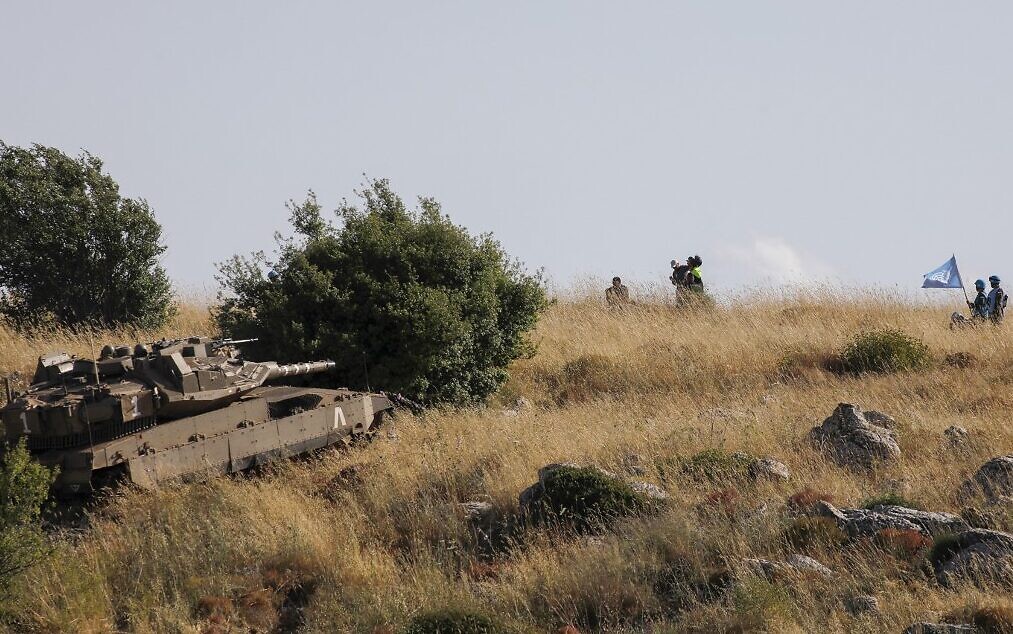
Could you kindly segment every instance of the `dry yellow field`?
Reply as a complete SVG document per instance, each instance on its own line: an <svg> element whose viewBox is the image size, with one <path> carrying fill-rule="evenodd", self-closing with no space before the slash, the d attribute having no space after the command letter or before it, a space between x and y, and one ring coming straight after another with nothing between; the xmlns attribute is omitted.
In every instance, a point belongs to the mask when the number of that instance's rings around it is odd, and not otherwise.
<svg viewBox="0 0 1013 634"><path fill-rule="evenodd" d="M1009 326L951 333L947 307L916 305L871 294L857 297L826 293L804 299L750 297L709 313L687 313L650 299L625 312L606 312L595 298L563 297L550 308L533 335L538 353L516 363L500 396L486 408L399 416L370 444L277 466L265 473L170 486L154 494L125 490L95 510L88 530L59 535L51 558L22 577L13 600L3 607L11 631L96 632L400 631L419 612L449 607L485 612L518 631L545 632L571 624L581 632L777 631L900 631L915 621L963 618L982 606L1013 611L1010 598L971 587L945 591L920 569L917 555L906 559L869 546L795 548L785 542L787 497L807 487L831 497L835 505L849 508L877 495L895 491L931 510L961 512L957 489L987 458L1013 452L1013 338ZM591 538L544 527L515 525L519 492L536 480L540 466L562 461L598 465L620 474L633 462L672 497L658 514L617 521L610 530ZM889 413L897 419L900 463L865 474L839 468L810 446L807 436L842 401ZM895 327L928 343L933 361L925 370L884 375L844 376L824 370L824 362L862 330ZM791 468L787 483L701 482L664 468L708 448L775 458ZM41 348L69 348L83 354L99 339L133 340L136 333L50 334L29 340L0 330L0 370L29 370ZM792 577L769 582L741 572L743 557L781 558L803 551L836 571L834 578ZM714 597L673 600L669 581L675 573L707 583L731 573L738 581ZM208 333L206 310L186 308L167 334ZM850 616L843 601L861 593L878 597L881 615ZM489 500L495 509L479 526L468 521L458 502ZM951 423L968 428L969 446L956 451L942 435ZM944 359L957 351L974 354L972 367L955 367ZM521 395L532 404L518 411L506 411Z"/></svg>

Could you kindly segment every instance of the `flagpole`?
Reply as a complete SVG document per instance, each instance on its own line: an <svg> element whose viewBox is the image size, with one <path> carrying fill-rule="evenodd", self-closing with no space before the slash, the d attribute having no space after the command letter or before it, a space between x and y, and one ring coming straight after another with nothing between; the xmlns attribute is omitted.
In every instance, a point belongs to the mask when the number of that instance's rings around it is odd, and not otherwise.
<svg viewBox="0 0 1013 634"><path fill-rule="evenodd" d="M959 273L959 266L957 265L958 278L961 282L961 289L963 290L967 304L970 304L970 300L967 292L966 287L963 283L962 277ZM952 255L955 265L957 264L955 253Z"/></svg>

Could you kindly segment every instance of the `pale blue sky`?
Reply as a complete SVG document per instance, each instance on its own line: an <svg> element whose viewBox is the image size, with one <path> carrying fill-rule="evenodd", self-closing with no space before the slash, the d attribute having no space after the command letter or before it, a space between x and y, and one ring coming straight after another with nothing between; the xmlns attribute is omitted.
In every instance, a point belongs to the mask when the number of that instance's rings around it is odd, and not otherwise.
<svg viewBox="0 0 1013 634"><path fill-rule="evenodd" d="M456 221L476 232L491 231L531 268L544 266L558 284L586 274L654 281L667 274L669 259L700 252L709 281L726 287L807 275L918 286L921 275L957 252L966 282L996 271L1013 279L1013 160L1013 4L1006 2L761 2L467 2L172 2L6 2L0 10L0 139L13 144L44 143L75 153L84 148L102 157L126 194L147 198L166 230L166 266L174 279L187 286L210 285L215 263L233 253L272 247L272 232L286 226L285 202L313 188L330 208L368 176L389 178L404 196L433 195Z"/></svg>

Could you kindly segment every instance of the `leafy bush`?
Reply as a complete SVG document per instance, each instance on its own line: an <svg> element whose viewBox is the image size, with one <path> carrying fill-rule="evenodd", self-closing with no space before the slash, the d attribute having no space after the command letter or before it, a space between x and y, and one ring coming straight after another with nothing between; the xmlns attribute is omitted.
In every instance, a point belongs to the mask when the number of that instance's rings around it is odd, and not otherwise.
<svg viewBox="0 0 1013 634"><path fill-rule="evenodd" d="M3 457L3 463L0 467L0 592L7 591L16 575L39 561L47 552L45 536L40 525L42 508L47 499L55 473L32 460L26 446L26 438L21 438L16 446L8 448Z"/></svg>
<svg viewBox="0 0 1013 634"><path fill-rule="evenodd" d="M0 144L0 235L4 235L4 247L0 251L0 312L16 323L30 326L50 318L63 325L94 324L106 326L122 323L154 328L164 323L174 310L171 285L158 259L166 248L161 244L162 230L145 200L121 198L116 182L102 171L102 160L86 153L75 159L57 149L36 145L29 149Z"/></svg>
<svg viewBox="0 0 1013 634"><path fill-rule="evenodd" d="M927 558L932 567L937 570L951 558L960 548L960 542L958 534L949 534L936 537Z"/></svg>
<svg viewBox="0 0 1013 634"><path fill-rule="evenodd" d="M503 625L484 613L456 608L447 608L433 611L414 617L405 629L403 634L499 634L509 631Z"/></svg>
<svg viewBox="0 0 1013 634"><path fill-rule="evenodd" d="M531 505L533 515L535 520L564 523L580 531L596 527L608 520L623 516L634 515L649 509L652 505L649 499L636 491L627 483L592 467L561 466L546 475Z"/></svg>
<svg viewBox="0 0 1013 634"><path fill-rule="evenodd" d="M750 467L755 460L751 455L740 452L730 454L721 449L714 448L704 450L681 462L681 473L697 481L718 481L744 479L748 476Z"/></svg>
<svg viewBox="0 0 1013 634"><path fill-rule="evenodd" d="M465 403L484 400L505 381L508 363L533 350L525 337L548 303L540 277L526 274L489 234L475 237L443 215L437 201L421 198L418 209L410 211L384 180L374 181L361 193L362 209L346 203L337 211L340 227L326 220L312 192L303 205L290 205L292 224L298 238L281 241L279 259L270 264L262 253L249 259L237 256L220 266L219 280L225 290L214 316L224 335L246 338L259 336L260 342L246 349L250 357L291 361L325 357L335 360L343 383L364 387L369 385L400 393L425 403ZM264 271L269 265L274 270L265 278Z"/></svg>
<svg viewBox="0 0 1013 634"><path fill-rule="evenodd" d="M852 373L865 373L870 372L885 373L918 369L927 365L929 358L929 347L921 341L898 330L886 329L859 334L845 347L840 356L840 366L844 371Z"/></svg>
<svg viewBox="0 0 1013 634"><path fill-rule="evenodd" d="M892 492L888 492L870 498L862 502L861 507L865 509L871 509L877 506L898 506L918 510L922 510L924 507L917 502L905 497L900 494Z"/></svg>
<svg viewBox="0 0 1013 634"><path fill-rule="evenodd" d="M847 536L832 518L820 517L802 517L793 521L785 531L783 537L786 543L794 548L803 550L836 548L842 546L847 540Z"/></svg>

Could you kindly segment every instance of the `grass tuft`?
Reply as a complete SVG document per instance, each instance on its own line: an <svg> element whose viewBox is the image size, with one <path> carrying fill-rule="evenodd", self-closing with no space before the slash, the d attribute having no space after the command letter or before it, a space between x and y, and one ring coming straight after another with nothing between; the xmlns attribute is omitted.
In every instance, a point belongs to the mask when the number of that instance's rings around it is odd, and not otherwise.
<svg viewBox="0 0 1013 634"><path fill-rule="evenodd" d="M929 348L923 341L895 329L885 329L860 333L842 351L840 355L841 366L844 371L855 374L870 373L887 373L914 370L927 367L929 359Z"/></svg>

